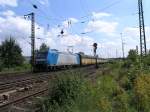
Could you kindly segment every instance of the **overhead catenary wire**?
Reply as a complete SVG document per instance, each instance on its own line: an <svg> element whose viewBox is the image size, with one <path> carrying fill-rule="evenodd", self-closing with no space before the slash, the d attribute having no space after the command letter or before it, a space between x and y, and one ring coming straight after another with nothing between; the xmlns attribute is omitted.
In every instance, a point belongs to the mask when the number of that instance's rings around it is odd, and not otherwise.
<svg viewBox="0 0 150 112"><path fill-rule="evenodd" d="M57 21L55 22L60 21L65 21L66 19L55 18L49 17L45 11L43 10L42 9L41 7L36 10L42 13L40 13L40 14L44 15L39 17L41 17L48 20L53 20L50 22L55 21ZM85 20L85 18L93 17L91 16L94 14L91 13L89 14L88 14L84 16L78 18L79 21L75 23L74 22L74 26L76 24L85 24L90 21L92 20L93 22L93 19L91 18L87 20ZM116 1L115 1L111 3L108 5L107 5L104 7L100 9L97 10L100 11L104 11L112 7L121 2L122 1L118 0ZM94 32L92 31L90 32L82 32L78 34L86 34ZM34 7L33 5L35 4L30 0L29 0L30 4ZM72 30L72 26L71 24L71 28ZM49 26L48 23L47 26ZM49 28L50 27L46 28L49 29ZM79 1L82 2L81 0ZM83 19L84 18L84 21Z"/></svg>
<svg viewBox="0 0 150 112"><path fill-rule="evenodd" d="M107 6L104 7L100 9L99 8L97 12L101 11L101 12L106 10L107 9L108 9L122 2L121 0L116 0L118 1L113 2ZM91 12L90 14L84 15L86 16L79 17L82 18L86 18L90 16L92 16Z"/></svg>
<svg viewBox="0 0 150 112"><path fill-rule="evenodd" d="M42 12L40 13L44 16L40 16L48 20L59 21L64 21L67 19L53 18L48 16L45 12L46 11L44 11L40 8L37 9L37 10ZM122 1L118 0L114 2L113 2L107 6L103 8L97 10L100 11L106 11L104 10L108 9L121 2ZM82 20L81 19L89 17L93 16L92 15L92 13L88 14L84 16L82 16L78 18L79 22L76 23L85 23L89 21L90 20L84 20L86 21ZM29 1L31 5L35 4L30 0ZM81 3L81 0L80 1Z"/></svg>
<svg viewBox="0 0 150 112"><path fill-rule="evenodd" d="M41 18L51 22L47 23L50 24L51 23L55 24L54 21L58 22L59 21L65 21L67 19L62 19L54 17L49 17L45 11L41 9L43 8L39 7L39 5L38 5L33 2L31 1L33 0L28 0L31 6L37 10L40 14L40 16ZM39 15L38 13L35 14ZM36 7L37 8L35 8L35 7ZM42 16L41 17L41 15L42 15Z"/></svg>
<svg viewBox="0 0 150 112"><path fill-rule="evenodd" d="M47 14L46 15L44 14L45 15L41 17L43 17L49 19L50 19L50 16L49 18ZM81 22L80 20L80 23L84 23L88 22L88 20L87 21L83 21ZM90 33L88 32L82 32L85 34ZM40 10L42 9L37 9ZM47 18L47 17L48 17L48 18Z"/></svg>
<svg viewBox="0 0 150 112"><path fill-rule="evenodd" d="M89 10L85 9L84 5L83 4L82 0L79 0L81 8L83 11L84 14L85 12L85 15L88 15Z"/></svg>
<svg viewBox="0 0 150 112"><path fill-rule="evenodd" d="M66 19L52 18L48 17L48 16L42 9L38 8L39 12L40 10L44 16L44 18L48 19L48 20L61 21L65 21ZM117 2L112 2L114 3L104 8L103 8L99 10L103 10L109 8L110 8L111 5L111 7ZM79 20L79 23L83 23L88 22L87 20L85 21L81 20L80 22ZM88 14L87 18L88 17L93 15L92 14ZM32 5L35 4L29 0ZM84 16L80 18L86 17L87 16Z"/></svg>

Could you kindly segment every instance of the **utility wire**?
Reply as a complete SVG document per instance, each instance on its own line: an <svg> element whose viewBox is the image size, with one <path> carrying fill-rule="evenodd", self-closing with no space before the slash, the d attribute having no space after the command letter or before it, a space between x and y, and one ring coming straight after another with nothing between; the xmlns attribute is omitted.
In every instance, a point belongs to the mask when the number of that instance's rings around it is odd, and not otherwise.
<svg viewBox="0 0 150 112"><path fill-rule="evenodd" d="M37 6L36 10L39 12L41 12L39 13L43 15L42 17L41 15L39 16L47 20L58 21L64 21L66 19L62 19L53 17L49 17L45 11L40 8L42 7L40 7L34 3L30 0L29 1L29 2L34 8L35 4Z"/></svg>
<svg viewBox="0 0 150 112"><path fill-rule="evenodd" d="M59 21L66 21L58 18L53 18L47 17L49 16L45 13L46 12L41 9L41 8L37 8L37 11L41 12L41 14L44 15L40 17L44 17L43 18L48 20ZM99 11L103 11L112 7L117 4L121 2L121 0L116 0L118 1L113 2L107 6L99 10ZM82 22L82 20L76 23L73 24L76 24L78 23L83 24L90 21L90 19L88 20L83 20ZM92 16L92 14L87 14L87 15L80 17L80 19L84 18L88 18ZM34 7L33 5L35 4L30 0L29 0L30 4ZM82 6L83 6L82 1L80 0L81 7L82 7L85 12L86 12ZM89 32L83 32L80 34L86 34Z"/></svg>
<svg viewBox="0 0 150 112"><path fill-rule="evenodd" d="M81 10L82 9L86 16L87 15L89 14L86 12L88 12L83 5L83 4L82 0L78 0L80 1Z"/></svg>
<svg viewBox="0 0 150 112"><path fill-rule="evenodd" d="M44 12L46 11L44 11L40 8L36 9L40 12L42 12L40 13L44 16L41 16L48 20L59 21L64 21L67 19L54 18L48 17L48 15ZM115 5L121 2L121 0L118 0L105 7L99 10L99 11L103 11L110 8ZM80 17L80 19L83 18L88 18L92 16L92 14L87 14L87 15ZM82 21L83 20L79 21L79 23L83 23L82 24L89 21L86 20L85 22L84 20ZM30 0L29 1L32 6L35 4ZM82 1L80 0L81 7L82 5L83 7ZM86 14L86 12L85 9L82 7L82 8Z"/></svg>
<svg viewBox="0 0 150 112"><path fill-rule="evenodd" d="M107 6L103 8L98 10L99 11L105 11L105 10L110 8L114 6L115 5L119 4L119 3L123 1L119 0L116 0L118 1L113 2ZM79 18L86 18L90 16L92 16L92 14L88 14Z"/></svg>

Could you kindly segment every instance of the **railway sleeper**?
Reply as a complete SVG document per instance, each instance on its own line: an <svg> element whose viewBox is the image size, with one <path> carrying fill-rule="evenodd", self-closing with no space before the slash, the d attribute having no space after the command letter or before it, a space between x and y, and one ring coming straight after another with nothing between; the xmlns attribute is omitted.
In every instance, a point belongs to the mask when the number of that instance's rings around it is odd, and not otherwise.
<svg viewBox="0 0 150 112"><path fill-rule="evenodd" d="M15 90L13 90L0 94L0 103L5 103L3 102L9 101L10 97L10 94L17 92L24 92L29 90L33 88L32 85L30 85L22 88L18 88Z"/></svg>
<svg viewBox="0 0 150 112"><path fill-rule="evenodd" d="M20 107L20 106L15 105L11 106L10 110L12 110L9 112L36 112L41 108L39 108L35 106L36 104L34 100L32 98L31 100L27 100L24 105Z"/></svg>
<svg viewBox="0 0 150 112"><path fill-rule="evenodd" d="M9 112L31 112L33 111L27 108L20 107L13 105L12 105L9 110Z"/></svg>
<svg viewBox="0 0 150 112"><path fill-rule="evenodd" d="M33 86L31 85L30 85L20 88L17 89L17 92L24 92L29 90L33 88Z"/></svg>
<svg viewBox="0 0 150 112"><path fill-rule="evenodd" d="M2 102L2 103L6 101L9 101L10 95L11 94L17 92L16 90L13 90L0 94L0 102Z"/></svg>
<svg viewBox="0 0 150 112"><path fill-rule="evenodd" d="M9 110L9 112L35 112L39 111L39 108L32 109L28 108L25 108L17 106L12 106Z"/></svg>

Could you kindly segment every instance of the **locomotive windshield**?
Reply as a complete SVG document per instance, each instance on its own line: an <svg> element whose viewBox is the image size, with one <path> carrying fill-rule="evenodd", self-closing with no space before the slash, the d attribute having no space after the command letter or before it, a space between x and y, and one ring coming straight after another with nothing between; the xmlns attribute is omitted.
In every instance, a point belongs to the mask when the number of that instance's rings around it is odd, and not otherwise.
<svg viewBox="0 0 150 112"><path fill-rule="evenodd" d="M47 51L43 52L37 52L36 54L36 58L39 59L46 58L48 53Z"/></svg>

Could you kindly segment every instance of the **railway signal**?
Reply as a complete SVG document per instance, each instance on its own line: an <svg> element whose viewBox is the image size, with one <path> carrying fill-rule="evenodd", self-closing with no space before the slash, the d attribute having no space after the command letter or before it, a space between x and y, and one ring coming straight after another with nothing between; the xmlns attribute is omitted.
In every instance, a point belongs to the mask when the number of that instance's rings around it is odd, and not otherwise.
<svg viewBox="0 0 150 112"><path fill-rule="evenodd" d="M96 62L95 65L96 63L95 67L98 68L97 59L98 56L96 54L97 47L97 43L94 43L93 46L94 52L94 56L96 60Z"/></svg>
<svg viewBox="0 0 150 112"><path fill-rule="evenodd" d="M97 44L98 43L94 43L93 45L94 49L94 56L96 56Z"/></svg>
<svg viewBox="0 0 150 112"><path fill-rule="evenodd" d="M64 30L62 29L60 33L62 36L64 34Z"/></svg>

